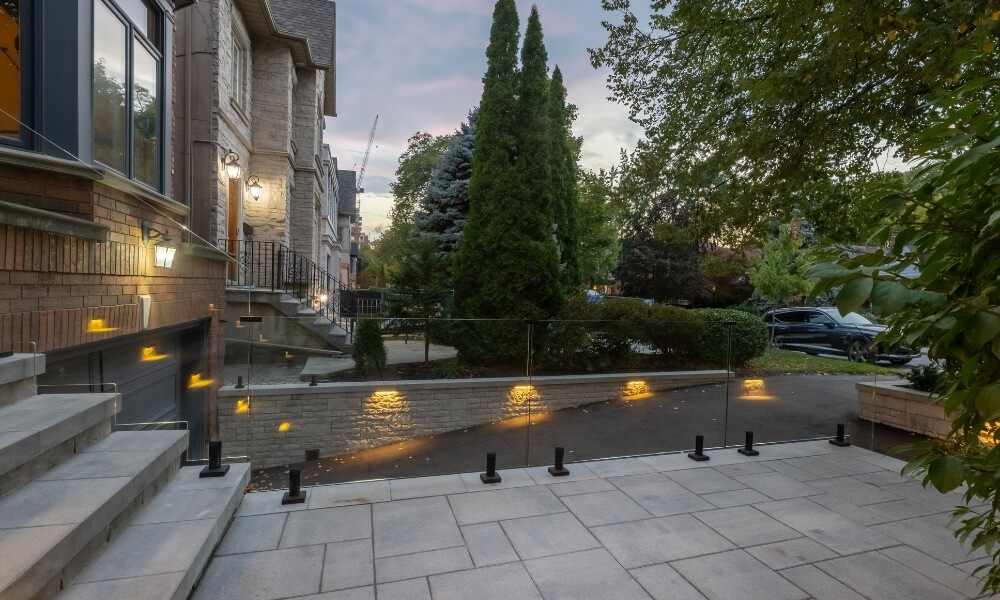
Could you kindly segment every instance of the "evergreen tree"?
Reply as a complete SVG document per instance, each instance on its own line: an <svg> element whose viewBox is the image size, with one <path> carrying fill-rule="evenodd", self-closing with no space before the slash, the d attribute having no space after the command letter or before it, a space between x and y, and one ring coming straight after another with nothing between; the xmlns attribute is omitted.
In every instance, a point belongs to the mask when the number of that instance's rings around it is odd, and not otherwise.
<svg viewBox="0 0 1000 600"><path fill-rule="evenodd" d="M549 152L550 170L552 181L552 207L560 264L560 280L565 291L570 292L581 286L581 276L579 257L578 222L577 216L580 196L577 184L578 168L578 142L572 135L571 127L574 113L566 102L566 90L560 69L557 65L553 71L549 93L549 141L551 145Z"/></svg>
<svg viewBox="0 0 1000 600"><path fill-rule="evenodd" d="M513 164L516 157L516 141L512 128L517 106L517 50L519 38L519 23L514 0L497 0L494 10L487 56L487 70L483 80L484 87L478 115L472 173L469 188L469 215L453 268L455 287L455 309L460 316L498 316L500 307L489 300L502 292L503 283L495 262L506 226L500 222L506 200L517 196L518 181L513 171Z"/></svg>
<svg viewBox="0 0 1000 600"><path fill-rule="evenodd" d="M469 212L469 185L472 169L472 163L478 108L470 112L468 122L461 125L452 143L442 156L433 173L420 209L413 215L418 237L434 239L439 252L448 259L446 274L450 281L450 261L458 247Z"/></svg>

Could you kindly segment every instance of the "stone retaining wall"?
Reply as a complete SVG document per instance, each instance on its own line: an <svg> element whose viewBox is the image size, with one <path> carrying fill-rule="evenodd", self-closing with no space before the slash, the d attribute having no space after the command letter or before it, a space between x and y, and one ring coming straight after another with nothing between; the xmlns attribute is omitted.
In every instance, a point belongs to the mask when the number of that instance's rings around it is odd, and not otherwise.
<svg viewBox="0 0 1000 600"><path fill-rule="evenodd" d="M868 420L932 437L942 439L946 437L952 426L952 419L945 415L943 406L936 403L937 397L928 393L911 389L908 384L896 382L879 382L875 384L865 383L855 383L858 394L858 409L859 417Z"/></svg>
<svg viewBox="0 0 1000 600"><path fill-rule="evenodd" d="M397 442L523 416L529 407L533 413L626 398L639 398L654 391L725 382L726 371L691 371L687 372L535 377L529 386L526 380L518 378L341 383L316 385L290 384L236 389L228 385L219 391L219 434L226 456L249 455L255 469L303 461L306 450L319 449L320 457L388 445Z"/></svg>

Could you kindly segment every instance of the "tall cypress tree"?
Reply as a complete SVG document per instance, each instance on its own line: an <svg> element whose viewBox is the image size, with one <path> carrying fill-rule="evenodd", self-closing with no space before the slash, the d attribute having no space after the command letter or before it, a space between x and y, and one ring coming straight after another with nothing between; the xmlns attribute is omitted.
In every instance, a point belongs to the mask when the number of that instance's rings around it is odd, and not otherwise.
<svg viewBox="0 0 1000 600"><path fill-rule="evenodd" d="M579 201L577 151L577 141L572 135L573 113L566 101L567 94L560 68L555 66L549 88L549 133L552 188L553 216L556 227L556 239L559 251L560 267L560 280L566 292L571 292L581 285L579 258L577 212Z"/></svg>
<svg viewBox="0 0 1000 600"><path fill-rule="evenodd" d="M515 118L517 106L516 96L518 83L517 52L519 37L519 23L514 0L497 0L494 10L489 44L487 50L487 70L483 80L484 87L479 109L469 190L469 214L463 234L463 242L456 253L453 269L456 314L468 317L495 317L503 315L499 304L503 285L501 273L504 264L496 262L504 231L498 229L506 200L515 195L518 182L512 167L516 158L516 140L511 125Z"/></svg>

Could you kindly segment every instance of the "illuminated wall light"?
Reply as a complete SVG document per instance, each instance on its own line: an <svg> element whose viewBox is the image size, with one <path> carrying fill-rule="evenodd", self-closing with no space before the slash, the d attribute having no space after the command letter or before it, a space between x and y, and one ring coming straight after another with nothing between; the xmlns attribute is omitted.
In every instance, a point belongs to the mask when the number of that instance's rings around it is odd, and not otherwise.
<svg viewBox="0 0 1000 600"><path fill-rule="evenodd" d="M645 397L651 394L648 384L644 381L630 381L626 383L623 393L623 397L629 399L638 399L638 397Z"/></svg>
<svg viewBox="0 0 1000 600"><path fill-rule="evenodd" d="M742 386L743 392L747 395L763 395L765 392L765 384L763 379L748 379L743 382Z"/></svg>
<svg viewBox="0 0 1000 600"><path fill-rule="evenodd" d="M514 386L508 395L508 402L515 404L519 404L531 401L538 400L540 397L535 387L531 385L522 385L520 386Z"/></svg>
<svg viewBox="0 0 1000 600"><path fill-rule="evenodd" d="M1000 437L1000 422L995 421L991 423L987 423L979 434L978 439L984 446L992 448L997 445L996 437Z"/></svg>
<svg viewBox="0 0 1000 600"><path fill-rule="evenodd" d="M285 359L292 359L293 357L293 355L289 352L291 351L286 350L284 355Z"/></svg>
<svg viewBox="0 0 1000 600"><path fill-rule="evenodd" d="M162 360L168 356L164 354L157 354L155 346L150 346L142 348L142 354L140 360L146 362Z"/></svg>
<svg viewBox="0 0 1000 600"><path fill-rule="evenodd" d="M92 333L111 332L116 330L116 328L110 327L106 327L103 319L90 319L88 322L86 331Z"/></svg>
<svg viewBox="0 0 1000 600"><path fill-rule="evenodd" d="M278 427L278 431L283 433L288 432L291 428L291 423L286 421L286 422L281 423Z"/></svg>
<svg viewBox="0 0 1000 600"><path fill-rule="evenodd" d="M238 399L236 405L235 414L245 414L249 413L250 407L250 402L248 398L244 399Z"/></svg>
<svg viewBox="0 0 1000 600"><path fill-rule="evenodd" d="M267 340L264 336L263 334L259 334L259 342L263 342L261 343L267 342Z"/></svg>
<svg viewBox="0 0 1000 600"><path fill-rule="evenodd" d="M189 386L189 389L194 389L206 387L212 384L213 380L209 379L207 380L203 380L200 373L191 375Z"/></svg>

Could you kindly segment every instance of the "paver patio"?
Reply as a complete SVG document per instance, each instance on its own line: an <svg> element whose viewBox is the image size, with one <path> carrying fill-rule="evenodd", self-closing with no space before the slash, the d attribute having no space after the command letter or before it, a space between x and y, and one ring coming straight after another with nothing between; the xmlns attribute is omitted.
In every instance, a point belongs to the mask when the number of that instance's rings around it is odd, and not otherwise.
<svg viewBox="0 0 1000 600"><path fill-rule="evenodd" d="M570 477L552 478L544 467L501 471L503 483L482 485L475 473L310 487L307 504L281 506L281 491L249 493L193 596L194 600L226 598L341 600L432 599L616 599L693 600L978 599L979 585L968 573L985 560L983 552L970 553L955 540L947 524L950 509L961 501L957 493L942 495L898 474L903 462L856 447L838 448L825 440L761 446L759 457L743 457L733 449L709 451L710 462L697 463L675 454L570 464Z"/></svg>

